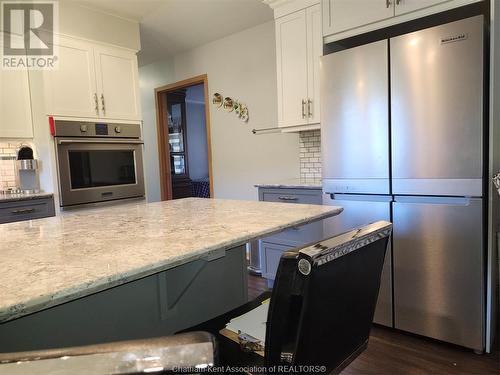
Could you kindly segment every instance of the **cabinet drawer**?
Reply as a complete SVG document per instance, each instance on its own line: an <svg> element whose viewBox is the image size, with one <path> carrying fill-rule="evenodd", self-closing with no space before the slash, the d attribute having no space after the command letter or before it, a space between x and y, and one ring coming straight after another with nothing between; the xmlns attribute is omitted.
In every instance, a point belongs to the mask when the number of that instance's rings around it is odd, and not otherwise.
<svg viewBox="0 0 500 375"><path fill-rule="evenodd" d="M259 200L263 201L272 202L290 203L307 204L322 204L322 194L321 190L305 189L259 189Z"/></svg>
<svg viewBox="0 0 500 375"><path fill-rule="evenodd" d="M20 201L0 203L0 223L6 223L27 220L35 219L53 216L55 215L54 204L53 198L43 198L41 199L33 199L24 201Z"/></svg>

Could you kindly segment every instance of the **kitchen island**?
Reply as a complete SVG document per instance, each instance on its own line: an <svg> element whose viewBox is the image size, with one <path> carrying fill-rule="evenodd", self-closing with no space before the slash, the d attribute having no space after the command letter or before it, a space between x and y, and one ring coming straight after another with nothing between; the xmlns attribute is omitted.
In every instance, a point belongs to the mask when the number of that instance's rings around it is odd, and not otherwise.
<svg viewBox="0 0 500 375"><path fill-rule="evenodd" d="M225 312L246 302L247 292L245 243L287 229L336 215L343 210L338 207L307 205L290 205L278 203L189 198L180 200L154 203L140 203L70 212L52 218L0 225L0 247L3 267L0 276L0 351L5 352L86 344L171 334Z"/></svg>

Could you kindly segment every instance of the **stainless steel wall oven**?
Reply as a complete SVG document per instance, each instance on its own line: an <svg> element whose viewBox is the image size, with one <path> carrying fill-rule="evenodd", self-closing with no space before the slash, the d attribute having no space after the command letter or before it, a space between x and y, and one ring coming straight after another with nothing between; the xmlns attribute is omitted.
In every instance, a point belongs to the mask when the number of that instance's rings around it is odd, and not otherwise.
<svg viewBox="0 0 500 375"><path fill-rule="evenodd" d="M98 123L67 121L55 121L53 131L55 141L60 199L60 207L139 197L143 197L145 193L141 133L140 124Z"/></svg>

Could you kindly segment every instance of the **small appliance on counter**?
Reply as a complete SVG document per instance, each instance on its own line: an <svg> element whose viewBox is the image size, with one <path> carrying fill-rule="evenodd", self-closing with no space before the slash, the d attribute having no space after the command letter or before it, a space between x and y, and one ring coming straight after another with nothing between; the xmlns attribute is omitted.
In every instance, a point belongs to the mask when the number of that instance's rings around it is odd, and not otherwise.
<svg viewBox="0 0 500 375"><path fill-rule="evenodd" d="M38 172L38 160L34 158L33 149L28 146L24 145L19 148L17 154L16 169L17 185L21 193L28 194L40 193L39 179Z"/></svg>

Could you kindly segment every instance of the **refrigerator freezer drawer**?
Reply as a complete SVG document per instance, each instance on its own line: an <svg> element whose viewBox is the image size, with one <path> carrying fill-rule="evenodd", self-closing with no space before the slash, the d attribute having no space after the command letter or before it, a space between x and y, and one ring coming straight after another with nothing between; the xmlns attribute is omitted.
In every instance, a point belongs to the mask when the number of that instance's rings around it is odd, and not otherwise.
<svg viewBox="0 0 500 375"><path fill-rule="evenodd" d="M412 194L399 189L398 180L443 180L445 185L447 180L480 180L483 175L483 15L403 35L390 39L391 81L391 118L392 160L393 194ZM436 195L432 188L441 190L446 187L438 181L421 187L426 189L417 193L425 195ZM471 195L466 189L471 186L458 184L454 190L465 189L452 194L447 192L438 193L444 195L469 195L482 196L475 191Z"/></svg>
<svg viewBox="0 0 500 375"><path fill-rule="evenodd" d="M355 227L363 225L380 220L390 221L390 208L391 196L367 196L338 194L334 195L324 194L323 204L341 206L345 209L341 214L336 217L327 219L323 221L324 229L324 238L339 234L348 231ZM392 327L392 291L391 268L391 248L390 243L386 253L382 274L377 306L375 311L374 322L387 326Z"/></svg>
<svg viewBox="0 0 500 375"><path fill-rule="evenodd" d="M388 41L384 40L331 54L323 57L320 64L321 86L321 102L323 179L346 179L355 182L359 180L387 180L381 189L376 183L373 190L355 190L359 192L384 194L389 193L389 134L388 105L389 101L388 84Z"/></svg>
<svg viewBox="0 0 500 375"><path fill-rule="evenodd" d="M394 303L394 322L396 328L478 350L483 350L483 232L482 199L439 197L395 197L393 208L394 228L393 233Z"/></svg>

